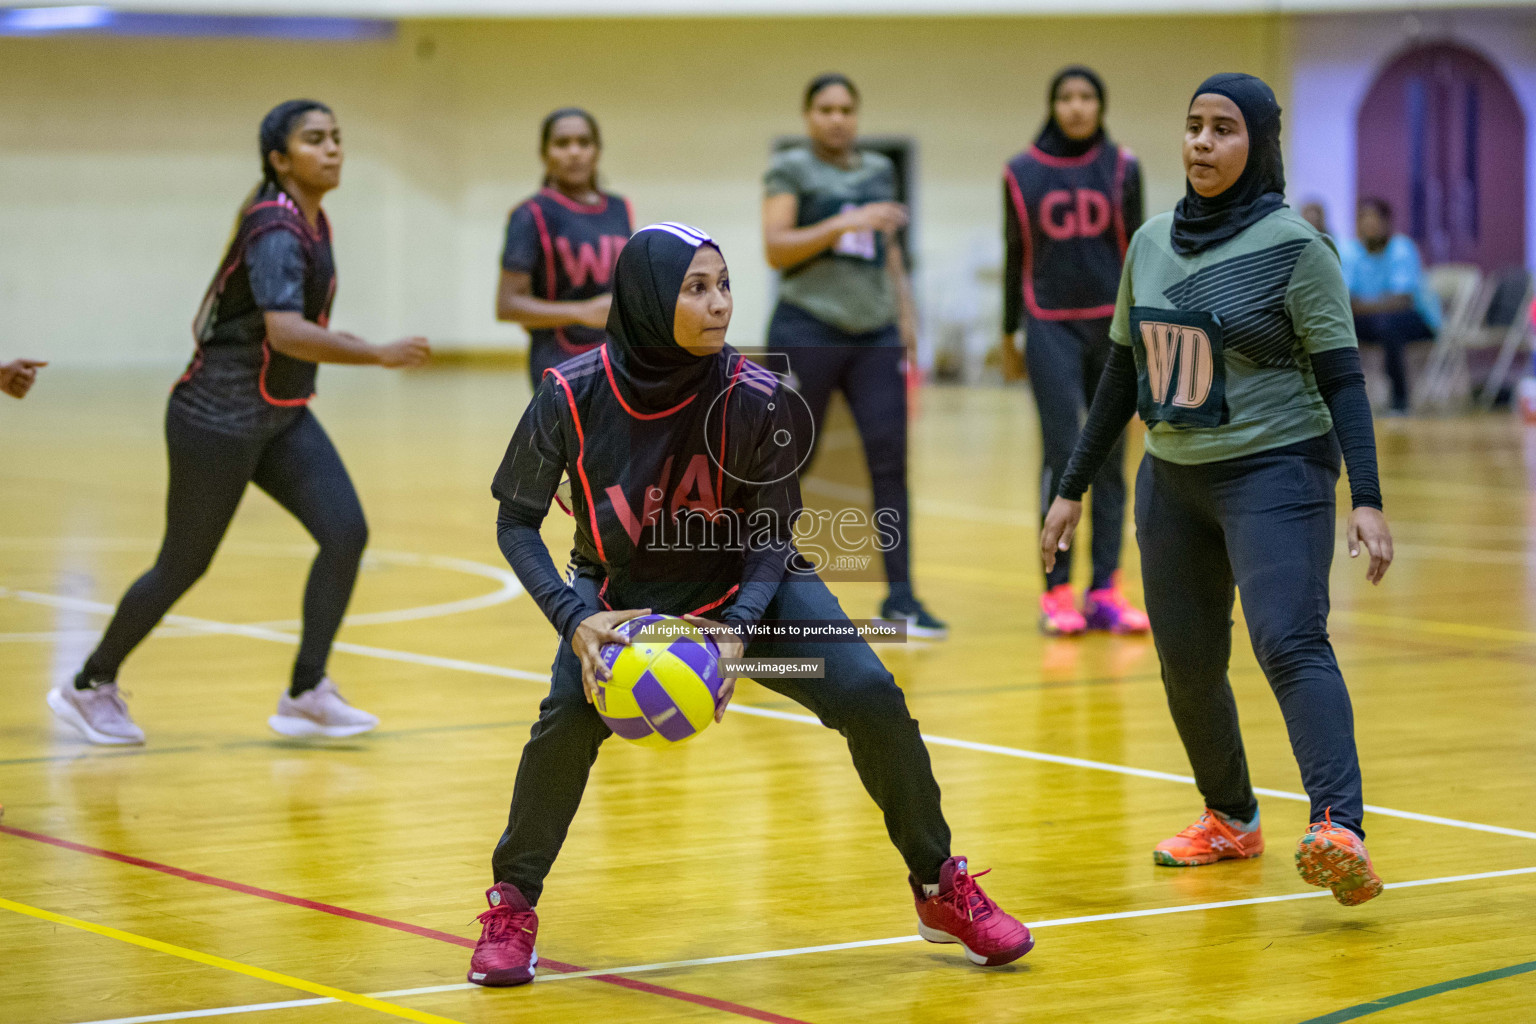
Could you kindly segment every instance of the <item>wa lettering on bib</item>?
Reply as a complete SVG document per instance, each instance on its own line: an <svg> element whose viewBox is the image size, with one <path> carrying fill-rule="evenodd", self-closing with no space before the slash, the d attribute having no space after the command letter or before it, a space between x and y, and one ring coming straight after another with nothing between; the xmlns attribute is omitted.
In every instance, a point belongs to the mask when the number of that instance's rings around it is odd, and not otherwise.
<svg viewBox="0 0 1536 1024"><path fill-rule="evenodd" d="M1176 427L1216 427L1230 420L1225 398L1225 361L1220 321L1211 313L1135 306L1130 310L1130 331L1138 375L1138 413L1148 426L1161 421Z"/></svg>

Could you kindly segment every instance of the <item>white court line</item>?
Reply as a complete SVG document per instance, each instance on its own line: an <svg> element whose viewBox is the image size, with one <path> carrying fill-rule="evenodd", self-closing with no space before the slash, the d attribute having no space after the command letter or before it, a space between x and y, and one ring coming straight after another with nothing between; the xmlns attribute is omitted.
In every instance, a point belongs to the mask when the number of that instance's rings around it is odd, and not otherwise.
<svg viewBox="0 0 1536 1024"><path fill-rule="evenodd" d="M733 963L910 943L922 941L918 934L894 937L790 948L742 954L652 963L556 974L550 973L537 975L534 981L541 983ZM1297 893L1026 922L1031 930L1305 900L1330 896L1330 892L1319 890ZM319 998L93 1021L85 1024L143 1024L329 1003L337 1000ZM1536 867L1521 868L1406 881L1386 884L1386 889L1404 889L1536 874ZM372 998L392 998L476 989L480 987L466 982L370 993Z"/></svg>
<svg viewBox="0 0 1536 1024"><path fill-rule="evenodd" d="M492 579L500 584L497 589L475 597L419 607L346 615L341 624L353 626L387 624L441 617L492 607L512 601L525 592L515 574L509 570L469 560L440 555L370 549L364 555L363 568L380 565L434 568ZM312 558L318 548L312 544L229 543L220 549L235 554ZM135 551L155 547L156 542L126 538L70 538L70 545L101 551ZM0 633L0 642L42 642L72 638L84 631L71 630L48 633ZM51 550L58 546L58 540L49 538L0 538L0 547L27 550ZM254 627L278 630L296 630L302 627L301 619L252 623ZM187 636L210 631L205 627L191 631L161 628L155 631L156 637Z"/></svg>
<svg viewBox="0 0 1536 1024"><path fill-rule="evenodd" d="M948 747L1136 777L1194 785L1196 780L1191 776L978 742L923 733L922 738L930 745ZM1366 804L1364 810L1379 815L1519 838L1536 839L1536 832L1483 824ZM732 703L728 713L740 713L752 716L821 725L816 717ZM1304 794L1255 786L1254 792L1260 795L1310 804L1310 799Z"/></svg>
<svg viewBox="0 0 1536 1024"><path fill-rule="evenodd" d="M1193 785L1196 781L1190 776L923 733L922 738L929 744L1135 777ZM378 659L547 684L550 675L463 660L338 641L332 649ZM1525 839L1536 839L1536 832L1491 825L1367 804L1364 810L1383 816ZM205 631L296 645L301 637L257 626L238 625L169 614L163 620L174 625ZM0 596L75 610L112 614L114 607L95 601L0 588ZM729 713L821 726L820 720L812 716L732 703ZM1310 804L1305 794L1254 786L1255 794Z"/></svg>
<svg viewBox="0 0 1536 1024"><path fill-rule="evenodd" d="M380 659L528 681L547 683L550 675L454 659L345 642L337 642L332 645L334 650ZM257 625L242 625L171 614L165 616L162 621L176 626L206 634L236 635L252 639L295 645L300 642L300 635ZM84 599L0 588L0 598L9 597L26 602L67 609L111 615L115 610L114 606Z"/></svg>

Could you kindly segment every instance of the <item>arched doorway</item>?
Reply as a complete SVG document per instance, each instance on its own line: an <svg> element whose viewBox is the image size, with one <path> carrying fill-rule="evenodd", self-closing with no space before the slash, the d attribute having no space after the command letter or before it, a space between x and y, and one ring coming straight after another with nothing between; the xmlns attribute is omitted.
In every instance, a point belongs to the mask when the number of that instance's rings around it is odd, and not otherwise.
<svg viewBox="0 0 1536 1024"><path fill-rule="evenodd" d="M1514 93L1494 65L1474 51L1458 45L1439 43L1414 48L1398 56L1380 72L1359 110L1357 124L1357 197L1379 196L1393 205L1396 229L1413 237L1428 263L1469 262L1491 271L1525 263L1525 119Z"/></svg>

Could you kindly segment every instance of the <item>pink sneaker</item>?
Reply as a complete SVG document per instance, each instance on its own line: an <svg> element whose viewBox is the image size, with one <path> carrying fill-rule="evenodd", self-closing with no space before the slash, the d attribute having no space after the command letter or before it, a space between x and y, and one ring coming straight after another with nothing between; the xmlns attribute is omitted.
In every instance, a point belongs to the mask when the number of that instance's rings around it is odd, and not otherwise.
<svg viewBox="0 0 1536 1024"><path fill-rule="evenodd" d="M1087 629L1108 632L1121 635L1147 633L1151 626L1146 614L1132 605L1121 590L1118 571L1109 587L1088 591L1084 598L1083 613Z"/></svg>
<svg viewBox="0 0 1536 1024"><path fill-rule="evenodd" d="M985 966L1000 966L1020 958L1033 948L1034 940L1027 926L1005 913L984 892L968 872L966 858L952 855L942 866L938 893L928 897L919 883L909 877L919 919L919 934L930 943L960 943L972 962Z"/></svg>
<svg viewBox="0 0 1536 1024"><path fill-rule="evenodd" d="M1067 636L1082 634L1088 627L1083 615L1076 609L1070 584L1064 583L1048 590L1041 597L1040 631L1047 635Z"/></svg>
<svg viewBox="0 0 1536 1024"><path fill-rule="evenodd" d="M482 934L474 949L467 978L471 982L486 987L501 987L525 984L533 980L538 957L535 948L538 924L537 914L517 888L507 883L498 883L486 892L490 909L477 917L483 926Z"/></svg>

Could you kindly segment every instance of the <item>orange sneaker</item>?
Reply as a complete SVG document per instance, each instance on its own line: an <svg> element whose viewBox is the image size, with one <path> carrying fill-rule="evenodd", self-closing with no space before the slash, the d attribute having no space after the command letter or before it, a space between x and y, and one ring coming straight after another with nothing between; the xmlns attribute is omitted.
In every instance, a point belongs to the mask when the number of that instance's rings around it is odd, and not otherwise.
<svg viewBox="0 0 1536 1024"><path fill-rule="evenodd" d="M1076 608L1070 584L1064 583L1046 591L1041 598L1040 630L1043 634L1060 636L1079 635L1087 629L1087 623L1082 614Z"/></svg>
<svg viewBox="0 0 1536 1024"><path fill-rule="evenodd" d="M1205 865L1228 859L1249 859L1260 855L1264 848L1261 829L1256 827L1250 832L1240 831L1214 811L1207 808L1199 819L1177 835L1158 844L1154 850L1154 862L1159 865L1184 867Z"/></svg>
<svg viewBox="0 0 1536 1024"><path fill-rule="evenodd" d="M1356 906L1373 898L1383 892L1384 884L1374 870L1363 840L1348 829L1331 823L1331 811L1325 810L1325 822L1313 823L1298 843L1295 857L1298 871L1305 882L1312 885L1330 889L1339 903L1348 906Z"/></svg>

